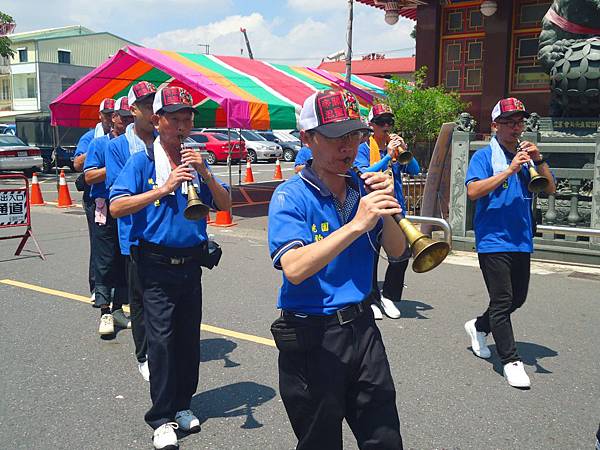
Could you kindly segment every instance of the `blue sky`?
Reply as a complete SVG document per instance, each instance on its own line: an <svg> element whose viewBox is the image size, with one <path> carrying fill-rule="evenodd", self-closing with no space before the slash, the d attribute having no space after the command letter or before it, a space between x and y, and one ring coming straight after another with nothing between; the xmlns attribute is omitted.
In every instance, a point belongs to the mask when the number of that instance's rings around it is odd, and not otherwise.
<svg viewBox="0 0 600 450"><path fill-rule="evenodd" d="M239 30L240 26L247 28L255 58L290 64L317 65L324 56L345 48L347 0L258 0L253 1L231 0L102 0L93 2L78 0L3 0L0 9L14 17L19 32L77 24L99 31L107 31L143 45L173 50L201 52L200 44L209 44L212 54L239 55L241 42ZM356 3L353 44L355 53L384 52L388 57L409 56L414 53L414 41L408 36L415 23L403 18L394 26L385 25L382 11Z"/></svg>

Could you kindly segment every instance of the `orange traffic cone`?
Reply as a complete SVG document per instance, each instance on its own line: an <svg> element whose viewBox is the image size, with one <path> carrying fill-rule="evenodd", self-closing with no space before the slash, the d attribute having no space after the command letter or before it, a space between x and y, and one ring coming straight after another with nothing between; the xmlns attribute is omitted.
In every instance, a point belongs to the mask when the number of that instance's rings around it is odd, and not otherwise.
<svg viewBox="0 0 600 450"><path fill-rule="evenodd" d="M282 172L281 168L280 161L278 158L276 161L275 171L274 173L273 180L283 180Z"/></svg>
<svg viewBox="0 0 600 450"><path fill-rule="evenodd" d="M247 159L246 170L245 178L244 179L244 183L252 183L255 181L252 172L250 159Z"/></svg>
<svg viewBox="0 0 600 450"><path fill-rule="evenodd" d="M37 176L37 173L34 172L32 175L31 186L30 205L34 206L39 205L45 205Z"/></svg>
<svg viewBox="0 0 600 450"><path fill-rule="evenodd" d="M226 211L217 211L216 214L216 220L210 224L213 226L220 227L230 227L238 224L234 223L233 224L231 212L228 210Z"/></svg>
<svg viewBox="0 0 600 450"><path fill-rule="evenodd" d="M64 173L64 170L61 170L60 174L59 183L58 198L58 202L57 206L60 208L66 208L74 206L69 192Z"/></svg>

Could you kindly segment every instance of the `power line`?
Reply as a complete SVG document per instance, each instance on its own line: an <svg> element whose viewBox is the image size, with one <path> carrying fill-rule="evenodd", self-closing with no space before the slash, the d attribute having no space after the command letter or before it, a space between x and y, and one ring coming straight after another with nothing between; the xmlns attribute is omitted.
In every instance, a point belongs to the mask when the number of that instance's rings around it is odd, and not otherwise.
<svg viewBox="0 0 600 450"><path fill-rule="evenodd" d="M285 61L303 60L310 59L323 59L323 54L318 56L286 57L287 58L273 57L263 57L257 58L262 60ZM406 48L387 50L376 50L368 52L362 53L353 52L355 56L364 56L369 55L373 53L383 53L387 54L394 53L409 51L414 51L416 47L410 47Z"/></svg>

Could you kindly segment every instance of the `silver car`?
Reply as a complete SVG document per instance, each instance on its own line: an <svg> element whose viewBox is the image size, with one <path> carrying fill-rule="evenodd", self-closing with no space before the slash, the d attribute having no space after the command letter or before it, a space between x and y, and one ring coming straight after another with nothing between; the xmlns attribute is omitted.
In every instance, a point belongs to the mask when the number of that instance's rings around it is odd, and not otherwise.
<svg viewBox="0 0 600 450"><path fill-rule="evenodd" d="M36 147L27 145L16 136L10 135L0 135L0 171L23 171L25 175L30 177L33 172L40 171L43 165L43 161L40 149Z"/></svg>
<svg viewBox="0 0 600 450"><path fill-rule="evenodd" d="M252 163L265 160L271 162L281 158L283 154L282 147L276 143L270 142L256 132L248 130L241 130L241 138L237 130L232 129L230 132L231 139L243 139L245 143L248 154L248 157ZM228 130L225 128L203 128L201 132L212 132L221 133L227 136Z"/></svg>

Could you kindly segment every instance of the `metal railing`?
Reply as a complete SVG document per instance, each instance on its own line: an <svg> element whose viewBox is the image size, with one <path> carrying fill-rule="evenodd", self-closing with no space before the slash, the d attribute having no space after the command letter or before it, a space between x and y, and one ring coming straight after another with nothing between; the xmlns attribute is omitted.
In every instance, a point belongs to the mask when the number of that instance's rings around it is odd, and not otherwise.
<svg viewBox="0 0 600 450"><path fill-rule="evenodd" d="M403 194L405 199L407 211L405 212L408 214L418 215L420 213L423 200L423 195L426 179L426 174L420 173L416 175L403 174L402 181Z"/></svg>
<svg viewBox="0 0 600 450"><path fill-rule="evenodd" d="M452 248L452 232L450 224L446 220L439 218L423 216L407 215L406 214L405 218L414 224L428 224L432 225L437 226L443 230L444 236L444 241L448 243Z"/></svg>

